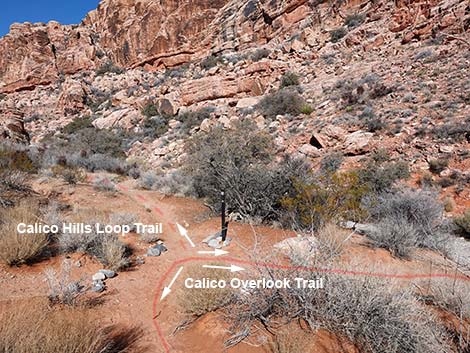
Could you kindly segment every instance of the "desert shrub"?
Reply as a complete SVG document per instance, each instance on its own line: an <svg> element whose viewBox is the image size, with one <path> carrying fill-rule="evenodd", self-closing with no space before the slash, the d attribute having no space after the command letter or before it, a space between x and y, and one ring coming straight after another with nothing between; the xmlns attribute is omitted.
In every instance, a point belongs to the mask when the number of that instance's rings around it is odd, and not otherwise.
<svg viewBox="0 0 470 353"><path fill-rule="evenodd" d="M107 235L102 238L99 243L95 243L91 250L92 253L103 265L112 270L118 271L129 267L130 263L129 254L130 256L130 250L128 246L119 240L119 238L115 235Z"/></svg>
<svg viewBox="0 0 470 353"><path fill-rule="evenodd" d="M73 120L68 124L62 128L62 132L69 135L86 128L94 128L93 123L92 125L93 120L91 117L87 116L88 117L78 117Z"/></svg>
<svg viewBox="0 0 470 353"><path fill-rule="evenodd" d="M109 217L110 224L117 225L125 225L130 227L130 231L133 232L137 229L135 225L138 221L138 217L134 214L125 212L117 212L115 213L111 213Z"/></svg>
<svg viewBox="0 0 470 353"><path fill-rule="evenodd" d="M447 320L446 327L456 347L458 352L467 352L470 348L470 327L468 324L470 317L470 285L464 281L460 280L446 279L437 279L435 278L422 283L418 286L419 290L418 297L426 303L444 311L447 318L449 314L455 319Z"/></svg>
<svg viewBox="0 0 470 353"><path fill-rule="evenodd" d="M4 303L0 315L0 352L9 353L62 353L66 352L83 353L99 353L104 352L108 353L143 352L144 350L140 348L138 342L142 336L142 331L137 328L128 328L120 326L104 326L98 322L98 317L92 311L69 307L60 308L56 307L51 307L46 303L36 300L31 302L21 303L11 303L7 308Z"/></svg>
<svg viewBox="0 0 470 353"><path fill-rule="evenodd" d="M177 170L163 171L156 173L149 172L143 173L139 179L139 186L148 190L155 190L167 195L192 196L196 193L193 188L191 177L178 168Z"/></svg>
<svg viewBox="0 0 470 353"><path fill-rule="evenodd" d="M274 119L278 115L289 115L296 116L302 113L302 108L304 108L306 104L304 99L294 90L286 88L280 90L277 92L264 96L258 104L257 107L266 118Z"/></svg>
<svg viewBox="0 0 470 353"><path fill-rule="evenodd" d="M37 223L38 210L32 205L24 203L12 208L0 210L0 260L5 263L11 266L29 263L35 260L45 252L49 242L48 235L43 233L25 234L18 234L17 227L19 223L23 223L27 225Z"/></svg>
<svg viewBox="0 0 470 353"><path fill-rule="evenodd" d="M428 172L424 172L420 177L419 181L418 181L420 186L423 188L428 188L432 187L434 182L432 174Z"/></svg>
<svg viewBox="0 0 470 353"><path fill-rule="evenodd" d="M4 190L17 191L29 191L30 187L28 182L29 178L27 173L21 171L8 169L3 169L5 170L0 170L0 193Z"/></svg>
<svg viewBox="0 0 470 353"><path fill-rule="evenodd" d="M157 175L152 172L145 172L141 174L138 180L138 182L139 187L140 187L147 190L151 190L155 184L157 179Z"/></svg>
<svg viewBox="0 0 470 353"><path fill-rule="evenodd" d="M97 190L111 192L115 192L116 190L115 184L108 178L103 176L98 176L94 178L92 183L94 188Z"/></svg>
<svg viewBox="0 0 470 353"><path fill-rule="evenodd" d="M256 49L250 56L250 59L255 62L259 61L264 58L267 58L270 54L271 53L269 49L263 48L258 48L260 49Z"/></svg>
<svg viewBox="0 0 470 353"><path fill-rule="evenodd" d="M445 158L439 158L437 159L431 159L429 162L429 170L433 173L438 174L440 173L447 168L449 164L449 160Z"/></svg>
<svg viewBox="0 0 470 353"><path fill-rule="evenodd" d="M146 231L144 232L139 233L139 236L140 240L146 243L153 244L151 243L156 243L160 240L161 240L160 234L151 233Z"/></svg>
<svg viewBox="0 0 470 353"><path fill-rule="evenodd" d="M343 252L346 240L350 237L351 233L347 230L340 228L336 224L332 223L328 223L323 226L316 232L315 236L318 242L318 252L317 256L321 257L316 260L325 263L330 260L342 254Z"/></svg>
<svg viewBox="0 0 470 353"><path fill-rule="evenodd" d="M192 288L186 288L180 298L180 302L184 312L190 315L198 317L223 307L231 301L232 297L232 290L228 288L212 288L208 289ZM213 269L203 269L199 267L193 267L188 270L187 278L192 278L195 280L201 280L204 278L208 278L211 280L223 280L230 281L230 274L223 270Z"/></svg>
<svg viewBox="0 0 470 353"><path fill-rule="evenodd" d="M402 161L393 162L389 160L388 154L382 151L378 151L377 153L373 154L371 158L367 159L359 169L358 172L359 178L361 183L366 185L372 193L381 193L392 188L397 181L406 179L410 177L409 167L406 162Z"/></svg>
<svg viewBox="0 0 470 353"><path fill-rule="evenodd" d="M193 179L193 187L197 196L207 198L208 202L217 210L220 205L220 192L226 190L228 212L238 212L243 218L265 221L276 219L281 208L280 199L293 190L293 178L303 179L307 174L308 167L303 161L295 159L285 159L280 163L272 163L272 138L266 133L257 131L255 124L246 120L235 124L233 129L229 131L219 127L214 128L208 133L202 133L194 137L186 146L189 158L184 172Z"/></svg>
<svg viewBox="0 0 470 353"><path fill-rule="evenodd" d="M62 179L67 183L71 185L74 185L85 180L86 176L79 168L73 167L65 167L60 165L56 165L51 168L53 175Z"/></svg>
<svg viewBox="0 0 470 353"><path fill-rule="evenodd" d="M292 86L296 86L300 85L300 82L298 74L289 71L285 73L281 76L280 89Z"/></svg>
<svg viewBox="0 0 470 353"><path fill-rule="evenodd" d="M101 76L107 74L105 73L110 73L121 74L125 71L123 69L115 65L110 61L107 61L107 62L100 66L95 72L97 76Z"/></svg>
<svg viewBox="0 0 470 353"><path fill-rule="evenodd" d="M311 105L307 104L305 104L301 107L300 112L301 114L310 115L312 112L313 114L314 109Z"/></svg>
<svg viewBox="0 0 470 353"><path fill-rule="evenodd" d="M454 223L457 229L457 233L468 239L470 239L470 210L466 210L464 214L460 216L455 217L454 219Z"/></svg>
<svg viewBox="0 0 470 353"><path fill-rule="evenodd" d="M467 140L468 142L470 139L470 118L467 118L461 121L455 121L447 122L441 125L435 126L431 131L431 135L439 140L443 140L455 143Z"/></svg>
<svg viewBox="0 0 470 353"><path fill-rule="evenodd" d="M143 121L142 127L144 136L149 137L153 139L157 138L165 134L169 129L169 124L168 126L169 119L166 117L158 115L159 116L153 116L148 118Z"/></svg>
<svg viewBox="0 0 470 353"><path fill-rule="evenodd" d="M98 153L94 154L80 153L74 153L66 156L65 155L66 165L72 168L76 167L83 168L91 172L102 171L106 171L119 174L130 173L134 167L123 160L119 158L115 158L105 154Z"/></svg>
<svg viewBox="0 0 470 353"><path fill-rule="evenodd" d="M79 299L85 292L85 287L80 280L71 280L71 266L70 261L63 261L60 272L58 274L51 266L44 271L45 278L49 289L48 297L51 304L62 304L71 306L75 306L79 304Z"/></svg>
<svg viewBox="0 0 470 353"><path fill-rule="evenodd" d="M233 306L229 307L228 314L233 324L234 335L225 343L230 346L239 342L249 335L258 321L265 327L271 328L281 320L286 322L303 321L313 330L324 329L348 340L362 352L378 353L425 352L446 352L450 350L445 330L434 315L418 302L410 290L403 289L384 280L370 277L348 277L330 274L325 280L324 288L315 290L293 287L289 289L251 289L249 295L239 295L235 297ZM295 279L293 278L316 279L322 274L299 270L289 273L283 271L259 270L259 277Z"/></svg>
<svg viewBox="0 0 470 353"><path fill-rule="evenodd" d="M282 198L282 205L286 211L285 222L296 228L310 232L318 229L330 222L338 221L346 219L351 220L359 220L365 215L361 205L361 201L368 191L367 187L359 182L360 180L358 176L355 172L349 172L339 173L337 172L332 174L317 177L314 182L307 183L297 182L294 183L295 192L290 196Z"/></svg>
<svg viewBox="0 0 470 353"><path fill-rule="evenodd" d="M154 103L150 102L144 106L141 111L144 116L148 119L149 119L152 117L158 116L159 114L157 107Z"/></svg>
<svg viewBox="0 0 470 353"><path fill-rule="evenodd" d="M345 36L346 36L348 32L346 28L342 27L338 27L340 28L335 29L330 32L330 38L331 42L335 43L339 41Z"/></svg>
<svg viewBox="0 0 470 353"><path fill-rule="evenodd" d="M344 158L343 154L340 152L332 152L332 153L325 155L322 159L320 163L320 171L327 174L336 172L341 166L343 162Z"/></svg>
<svg viewBox="0 0 470 353"><path fill-rule="evenodd" d="M377 228L370 236L374 243L390 250L398 256L406 256L414 248L426 248L442 252L446 252L448 237L444 229L443 207L437 200L437 195L431 191L405 189L387 193L379 195L378 199L366 205L371 216L374 220L378 221Z"/></svg>
<svg viewBox="0 0 470 353"><path fill-rule="evenodd" d="M92 127L83 127L78 122L69 130L74 132L69 134L65 133L47 137L42 141L47 147L47 153L50 155L48 159L60 159L67 160L67 156L74 155L78 155L83 159L94 154L101 154L115 158L126 158L125 152L130 138L126 132L120 129L111 130L99 129Z"/></svg>
<svg viewBox="0 0 470 353"><path fill-rule="evenodd" d="M211 113L215 110L211 107L206 107L208 108L204 108L194 111L188 111L180 114L175 118L181 122L181 133L188 133L192 128L200 125L204 120L209 118Z"/></svg>
<svg viewBox="0 0 470 353"><path fill-rule="evenodd" d="M203 69L207 70L211 68L216 66L218 63L222 61L221 57L218 57L214 55L209 55L200 62L200 67Z"/></svg>
<svg viewBox="0 0 470 353"><path fill-rule="evenodd" d="M345 26L346 26L351 29L359 26L364 22L366 18L364 14L351 14L346 17L344 22Z"/></svg>
<svg viewBox="0 0 470 353"><path fill-rule="evenodd" d="M94 226L96 223L107 224L106 219L103 215L98 218L92 213L81 211L71 216L71 220L74 222L88 224L92 226L91 231L85 231L77 234L68 232L59 235L58 242L59 247L64 253L82 252L94 257L104 265L110 269L115 270L122 270L130 265L129 257L131 252L129 247L121 241L117 235L113 234L98 234Z"/></svg>
<svg viewBox="0 0 470 353"><path fill-rule="evenodd" d="M418 240L418 234L414 225L409 222L404 218L388 217L379 221L368 235L372 242L373 246L386 249L390 251L392 255L401 258L408 258L412 252L418 247L417 238Z"/></svg>

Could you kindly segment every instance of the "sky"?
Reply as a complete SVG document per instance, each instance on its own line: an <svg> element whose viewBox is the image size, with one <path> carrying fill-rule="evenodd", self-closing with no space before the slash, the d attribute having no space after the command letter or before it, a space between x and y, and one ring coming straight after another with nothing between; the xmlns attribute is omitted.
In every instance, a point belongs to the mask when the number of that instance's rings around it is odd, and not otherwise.
<svg viewBox="0 0 470 353"><path fill-rule="evenodd" d="M10 25L15 22L47 22L51 20L55 20L63 24L76 24L80 23L87 13L97 7L99 0L2 0L0 16L0 37L8 33Z"/></svg>

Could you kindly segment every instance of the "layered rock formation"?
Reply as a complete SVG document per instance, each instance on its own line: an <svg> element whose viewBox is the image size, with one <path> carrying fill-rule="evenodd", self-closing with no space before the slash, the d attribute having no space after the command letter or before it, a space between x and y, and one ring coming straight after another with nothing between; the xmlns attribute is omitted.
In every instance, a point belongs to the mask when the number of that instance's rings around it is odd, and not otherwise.
<svg viewBox="0 0 470 353"><path fill-rule="evenodd" d="M59 77L95 67L97 59L97 47L94 42L92 33L87 27L79 26L63 26L56 22L50 22L46 25L25 23L12 25L10 33L0 40L0 92L9 92L24 89L32 89L39 84L47 84L57 81Z"/></svg>
<svg viewBox="0 0 470 353"><path fill-rule="evenodd" d="M97 9L89 13L81 25L73 26L63 26L55 22L47 24L16 24L11 27L11 32L0 40L0 93L33 88L40 84L47 84L55 81L62 76L97 67L110 60L116 65L127 68L142 66L151 70L179 65L212 53L219 53L225 50L241 50L270 42L285 43L290 51L302 49L302 45L298 38L309 36L308 41L311 45L316 39L311 34L312 26L328 32L331 28L323 29L325 20L336 15L341 11L336 2L297 0L201 0L190 1L157 0L102 0ZM402 1L362 2L354 0L343 3L346 7L355 6L362 12L368 12L376 21L379 11L371 11L371 7L380 8L395 7L395 12L388 30L384 28L382 36L368 46L382 45L385 32L398 33L403 37L403 44L415 39L428 38L445 29L452 34L467 30L470 23L470 6L468 2L455 0L435 1ZM320 14L317 7L324 2L329 12ZM360 42L365 39L357 37L356 41Z"/></svg>

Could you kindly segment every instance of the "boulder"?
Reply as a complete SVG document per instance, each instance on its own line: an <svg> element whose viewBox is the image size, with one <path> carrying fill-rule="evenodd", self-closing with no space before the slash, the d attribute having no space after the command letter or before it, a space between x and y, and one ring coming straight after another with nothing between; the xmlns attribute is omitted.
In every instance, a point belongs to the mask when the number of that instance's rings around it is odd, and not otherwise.
<svg viewBox="0 0 470 353"><path fill-rule="evenodd" d="M92 277L92 279L95 283L97 281L102 281L106 279L106 275L105 274L101 272L99 272L95 273Z"/></svg>
<svg viewBox="0 0 470 353"><path fill-rule="evenodd" d="M344 152L348 155L360 155L366 153L370 150L370 141L373 135L373 133L363 131L359 130L346 136L344 144Z"/></svg>
<svg viewBox="0 0 470 353"><path fill-rule="evenodd" d="M244 109L256 106L259 103L260 99L261 98L255 97L249 97L238 100L236 107L236 108L240 109Z"/></svg>
<svg viewBox="0 0 470 353"><path fill-rule="evenodd" d="M116 276L116 272L111 270L104 269L100 269L99 272L100 273L104 274L104 275L107 279L110 278L114 278Z"/></svg>
<svg viewBox="0 0 470 353"><path fill-rule="evenodd" d="M313 158L320 157L321 155L321 153L319 149L309 144L304 144L299 148L299 152L304 155L308 157Z"/></svg>

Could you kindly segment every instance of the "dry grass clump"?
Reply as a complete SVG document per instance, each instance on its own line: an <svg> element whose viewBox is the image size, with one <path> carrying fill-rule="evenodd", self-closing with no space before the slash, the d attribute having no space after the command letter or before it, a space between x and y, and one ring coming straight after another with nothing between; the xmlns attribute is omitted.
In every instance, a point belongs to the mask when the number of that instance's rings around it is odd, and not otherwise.
<svg viewBox="0 0 470 353"><path fill-rule="evenodd" d="M342 254L344 249L345 244L351 234L348 230L343 229L333 223L329 223L317 231L316 235L319 245L320 256L326 260L331 259Z"/></svg>
<svg viewBox="0 0 470 353"><path fill-rule="evenodd" d="M80 301L79 298L85 293L86 289L81 280L71 280L71 266L70 261L65 260L62 265L59 273L52 268L47 268L44 272L49 289L49 293L48 297L51 304L60 304L72 306L78 305Z"/></svg>
<svg viewBox="0 0 470 353"><path fill-rule="evenodd" d="M96 223L105 224L109 223L105 214L97 214L95 210L90 210L82 209L77 211L69 217L71 222L82 223L92 226L92 232L82 232L78 234L73 234L67 233L59 235L58 243L61 250L66 253L81 252L94 257L109 269L117 271L125 268L130 265L130 261L129 256L131 252L128 246L120 240L118 235L114 234L97 234L95 227Z"/></svg>
<svg viewBox="0 0 470 353"><path fill-rule="evenodd" d="M18 265L31 262L39 257L47 247L49 242L47 234L38 233L36 234L18 234L17 229L18 223L33 224L38 222L37 214L37 210L34 205L23 203L14 208L4 209L0 210L0 260L5 263L11 266Z"/></svg>
<svg viewBox="0 0 470 353"><path fill-rule="evenodd" d="M142 335L141 329L112 326L103 327L99 324L92 312L68 307L60 308L56 307L52 308L48 307L46 303L39 301L33 303L29 302L20 304L16 303L0 310L0 352L7 353L96 353L144 352L143 348L139 348L138 341Z"/></svg>
<svg viewBox="0 0 470 353"><path fill-rule="evenodd" d="M181 305L186 313L198 317L216 310L224 306L229 303L232 297L232 290L228 288L202 289L190 288L192 289L185 289L180 298ZM195 280L199 279L208 278L211 280L226 280L228 283L230 276L226 271L214 269L203 269L199 267L193 267L188 270L187 278L191 277Z"/></svg>

